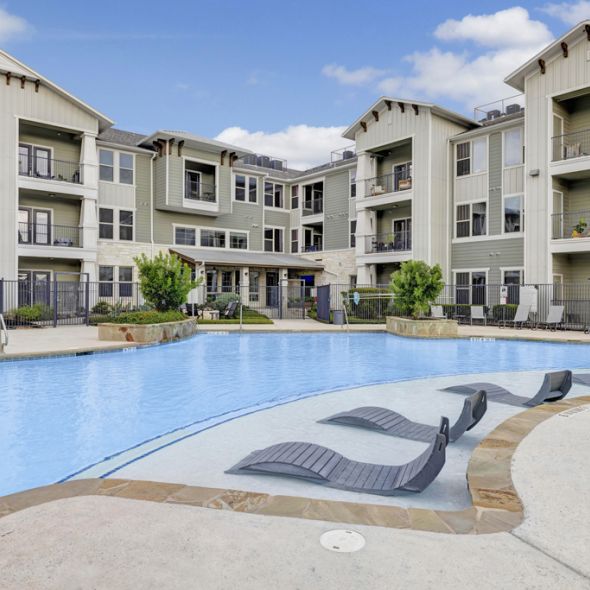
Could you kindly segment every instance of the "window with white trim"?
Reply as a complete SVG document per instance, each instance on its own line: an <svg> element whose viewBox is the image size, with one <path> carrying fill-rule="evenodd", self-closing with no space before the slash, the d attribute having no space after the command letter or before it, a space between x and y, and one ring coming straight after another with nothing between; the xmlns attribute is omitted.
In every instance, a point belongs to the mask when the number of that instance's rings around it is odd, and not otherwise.
<svg viewBox="0 0 590 590"><path fill-rule="evenodd" d="M487 171L488 167L487 160L487 139L484 137L456 144L456 176L458 177Z"/></svg>
<svg viewBox="0 0 590 590"><path fill-rule="evenodd" d="M119 297L133 297L133 267L120 266L118 270L119 290Z"/></svg>
<svg viewBox="0 0 590 590"><path fill-rule="evenodd" d="M113 209L105 208L100 207L99 210L99 239L114 239L114 214Z"/></svg>
<svg viewBox="0 0 590 590"><path fill-rule="evenodd" d="M357 187L356 182L356 170L351 170L349 176L349 194L350 198L356 198L356 191Z"/></svg>
<svg viewBox="0 0 590 590"><path fill-rule="evenodd" d="M114 152L110 150L99 149L99 179L103 181L114 182Z"/></svg>
<svg viewBox="0 0 590 590"><path fill-rule="evenodd" d="M487 286L486 288L487 276L486 271L460 271L455 273L455 287L456 303L460 305L486 305L487 295Z"/></svg>
<svg viewBox="0 0 590 590"><path fill-rule="evenodd" d="M293 185L291 188L291 209L296 211L299 207L299 185Z"/></svg>
<svg viewBox="0 0 590 590"><path fill-rule="evenodd" d="M200 243L201 247L210 247L225 248L226 236L226 231L210 230L201 229L200 234Z"/></svg>
<svg viewBox="0 0 590 590"><path fill-rule="evenodd" d="M248 234L243 232L235 232L231 231L229 237L229 247L232 249L244 249L244 250L248 249Z"/></svg>
<svg viewBox="0 0 590 590"><path fill-rule="evenodd" d="M353 248L356 246L356 233L357 221L355 220L351 220L350 223L350 247Z"/></svg>
<svg viewBox="0 0 590 590"><path fill-rule="evenodd" d="M264 228L264 252L283 252L283 229L279 228Z"/></svg>
<svg viewBox="0 0 590 590"><path fill-rule="evenodd" d="M235 182L234 199L237 201L253 203L257 203L257 177L237 174L235 176Z"/></svg>
<svg viewBox="0 0 590 590"><path fill-rule="evenodd" d="M114 270L114 266L99 266L99 297L113 297Z"/></svg>
<svg viewBox="0 0 590 590"><path fill-rule="evenodd" d="M503 201L504 233L521 233L524 229L524 210L523 205L524 199L524 195L514 195L510 196L504 196Z"/></svg>
<svg viewBox="0 0 590 590"><path fill-rule="evenodd" d="M506 303L511 304L520 304L520 285L524 284L524 269L502 269L502 284L508 286L508 295Z"/></svg>
<svg viewBox="0 0 590 590"><path fill-rule="evenodd" d="M299 249L298 242L298 229L292 229L291 232L291 253L295 253L294 254L298 253Z"/></svg>
<svg viewBox="0 0 590 590"><path fill-rule="evenodd" d="M524 152L522 132L522 127L504 132L504 166L506 167L520 165L524 163Z"/></svg>
<svg viewBox="0 0 590 590"><path fill-rule="evenodd" d="M127 184L132 185L134 182L134 157L132 154L124 153L119 153L119 182L123 184Z"/></svg>
<svg viewBox="0 0 590 590"><path fill-rule="evenodd" d="M456 237L460 238L476 236L482 236L487 234L487 202L479 202L475 203L461 204L456 206Z"/></svg>
<svg viewBox="0 0 590 590"><path fill-rule="evenodd" d="M196 229L189 227L184 227L177 226L175 229L175 234L174 243L177 245L196 246Z"/></svg>
<svg viewBox="0 0 590 590"><path fill-rule="evenodd" d="M119 239L123 241L133 241L133 221L134 215L133 211L123 210L119 210Z"/></svg>
<svg viewBox="0 0 590 590"><path fill-rule="evenodd" d="M283 194L284 192L284 185L267 181L264 184L264 203L266 207L284 208Z"/></svg>

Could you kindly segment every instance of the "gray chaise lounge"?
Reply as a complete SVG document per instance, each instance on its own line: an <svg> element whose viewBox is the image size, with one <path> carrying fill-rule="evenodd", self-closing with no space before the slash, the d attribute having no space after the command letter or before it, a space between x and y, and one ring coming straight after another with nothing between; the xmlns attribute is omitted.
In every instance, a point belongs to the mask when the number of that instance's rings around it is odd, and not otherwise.
<svg viewBox="0 0 590 590"><path fill-rule="evenodd" d="M546 402L550 402L557 401L564 398L570 390L572 385L572 372L568 370L546 373L541 387L535 396L531 398L515 395L504 388L495 384L486 382L479 382L456 385L440 390L464 394L472 394L476 391L482 390L486 391L488 400L518 406L536 406Z"/></svg>
<svg viewBox="0 0 590 590"><path fill-rule="evenodd" d="M370 429L383 434L419 441L430 442L440 432L447 434L449 442L454 442L479 422L487 410L487 400L486 391L480 390L465 399L462 411L454 425L449 428L447 418L443 417L440 427L415 422L394 411L379 407L361 407L345 412L339 413L319 421L320 423L346 425Z"/></svg>
<svg viewBox="0 0 590 590"><path fill-rule="evenodd" d="M287 442L273 445L265 449L254 451L226 472L230 474L250 474L277 475L293 477L329 487L349 491L387 496L393 495L398 491L421 492L437 477L445 462L446 437L438 433L429 446L423 453L407 464L397 466L366 463L351 460L332 450L316 444L297 442Z"/></svg>
<svg viewBox="0 0 590 590"><path fill-rule="evenodd" d="M590 387L590 373L578 373L573 375L573 382L577 384L579 384Z"/></svg>

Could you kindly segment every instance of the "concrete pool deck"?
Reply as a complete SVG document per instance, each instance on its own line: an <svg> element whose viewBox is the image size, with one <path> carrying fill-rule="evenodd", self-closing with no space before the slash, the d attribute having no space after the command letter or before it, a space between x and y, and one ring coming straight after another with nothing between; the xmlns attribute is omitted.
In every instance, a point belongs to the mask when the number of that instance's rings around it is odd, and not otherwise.
<svg viewBox="0 0 590 590"><path fill-rule="evenodd" d="M447 587L569 589L590 589L590 565L587 559L589 507L587 495L590 460L587 445L590 424L589 397L533 408L503 423L482 450L503 456L510 439L513 447L508 464L525 509L525 522L493 534L453 535L366 525L334 519L269 517L267 513L239 513L247 510L236 495L233 504L205 503L206 489L191 497L188 488L171 484L101 480L83 480L0 499L0 531L0 588L72 588L87 587L111 589L200 587L205 589L304 588L392 587L443 588ZM367 540L364 548L354 554L332 553L321 547L318 539L323 532L352 525ZM506 443L499 447L498 431L503 428Z"/></svg>

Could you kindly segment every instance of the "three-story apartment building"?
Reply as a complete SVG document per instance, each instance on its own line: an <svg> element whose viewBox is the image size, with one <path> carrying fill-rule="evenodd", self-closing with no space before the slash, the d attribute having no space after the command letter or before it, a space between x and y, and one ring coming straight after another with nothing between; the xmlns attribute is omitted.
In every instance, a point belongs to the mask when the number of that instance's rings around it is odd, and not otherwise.
<svg viewBox="0 0 590 590"><path fill-rule="evenodd" d="M183 131L158 130L149 136L115 129L111 120L6 53L0 52L0 278L22 281L21 304L33 302L43 281L99 281L108 293L110 282L124 293L137 278L134 256L173 250L205 278L209 291L229 291L239 287L247 301L260 301L271 296L266 288L282 284L383 284L402 261L414 258L441 264L446 281L462 289L464 302L480 303L477 286L578 282L590 280L590 196L590 21L579 24L505 79L523 95L479 109L473 119L430 103L382 96L343 133L351 147L333 153L329 163L309 170L292 170L285 161Z"/></svg>

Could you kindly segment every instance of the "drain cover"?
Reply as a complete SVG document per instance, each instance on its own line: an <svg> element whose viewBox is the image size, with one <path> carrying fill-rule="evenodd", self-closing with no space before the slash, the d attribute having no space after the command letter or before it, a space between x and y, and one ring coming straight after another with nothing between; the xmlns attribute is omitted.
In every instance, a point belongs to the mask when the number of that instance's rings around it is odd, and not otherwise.
<svg viewBox="0 0 590 590"><path fill-rule="evenodd" d="M336 552L349 553L357 551L361 549L365 546L365 538L359 533L353 530L339 529L326 532L320 536L320 544L326 549Z"/></svg>

